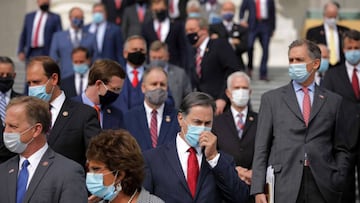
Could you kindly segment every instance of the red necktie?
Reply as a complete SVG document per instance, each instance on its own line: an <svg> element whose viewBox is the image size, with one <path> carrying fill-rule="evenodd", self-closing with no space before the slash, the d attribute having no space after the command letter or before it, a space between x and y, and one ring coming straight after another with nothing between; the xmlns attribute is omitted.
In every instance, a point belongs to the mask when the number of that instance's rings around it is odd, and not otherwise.
<svg viewBox="0 0 360 203"><path fill-rule="evenodd" d="M161 41L161 24L159 21L157 32L156 31L158 39L159 40Z"/></svg>
<svg viewBox="0 0 360 203"><path fill-rule="evenodd" d="M237 115L238 119L237 125L238 129L238 136L241 140L242 136L242 135L244 127L244 123L242 119L244 115L241 113L240 113Z"/></svg>
<svg viewBox="0 0 360 203"><path fill-rule="evenodd" d="M138 14L137 12L139 21L141 24L144 20L144 14L143 7L141 6L139 6L137 10Z"/></svg>
<svg viewBox="0 0 360 203"><path fill-rule="evenodd" d="M353 70L352 81L352 85L356 99L359 99L360 95L359 85L359 81L357 75L357 70L355 66Z"/></svg>
<svg viewBox="0 0 360 203"><path fill-rule="evenodd" d="M122 1L120 0L115 0L115 6L118 11L121 7L121 5Z"/></svg>
<svg viewBox="0 0 360 203"><path fill-rule="evenodd" d="M199 78L201 78L202 73L201 72L201 67L202 57L200 53L201 52L200 48L197 49L196 58L196 72Z"/></svg>
<svg viewBox="0 0 360 203"><path fill-rule="evenodd" d="M152 114L151 118L150 127L150 131L152 143L153 148L155 148L157 145L157 138L158 140L157 131L157 112L158 111L154 110L150 113Z"/></svg>
<svg viewBox="0 0 360 203"><path fill-rule="evenodd" d="M259 21L261 18L261 0L255 0L256 6L256 17Z"/></svg>
<svg viewBox="0 0 360 203"><path fill-rule="evenodd" d="M303 104L303 116L306 126L308 126L308 124L310 116L311 104L308 88L306 87L302 87L303 93L304 91Z"/></svg>
<svg viewBox="0 0 360 203"><path fill-rule="evenodd" d="M188 159L187 178L187 183L193 198L195 197L197 181L199 174L199 166L198 161L196 155L196 150L192 147L188 149L189 155Z"/></svg>
<svg viewBox="0 0 360 203"><path fill-rule="evenodd" d="M133 74L133 78L132 83L133 87L136 87L137 86L139 82L138 77L138 72L135 68L132 72Z"/></svg>
<svg viewBox="0 0 360 203"><path fill-rule="evenodd" d="M96 110L99 122L100 122L100 117L101 119L100 114L100 109L98 105L94 105L93 108Z"/></svg>
<svg viewBox="0 0 360 203"><path fill-rule="evenodd" d="M170 0L169 3L169 10L170 14L173 14L174 12L174 0Z"/></svg>
<svg viewBox="0 0 360 203"><path fill-rule="evenodd" d="M33 43L33 47L36 48L38 47L38 41L39 33L41 25L42 19L44 14L42 11L41 14L37 24L36 27L34 35Z"/></svg>

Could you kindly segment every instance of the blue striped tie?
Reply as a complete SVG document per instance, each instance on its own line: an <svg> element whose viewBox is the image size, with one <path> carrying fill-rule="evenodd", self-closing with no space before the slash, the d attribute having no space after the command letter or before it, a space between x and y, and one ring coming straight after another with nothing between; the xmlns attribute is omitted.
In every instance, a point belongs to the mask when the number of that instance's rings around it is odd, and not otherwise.
<svg viewBox="0 0 360 203"><path fill-rule="evenodd" d="M0 113L1 119L4 125L5 116L6 112L6 102L5 93L0 92Z"/></svg>
<svg viewBox="0 0 360 203"><path fill-rule="evenodd" d="M29 163L29 161L28 160L24 160L23 164L22 162L22 167L19 174L17 182L17 188L16 199L16 203L22 203L23 201L24 196L25 196L28 179L29 175L27 167L28 167Z"/></svg>

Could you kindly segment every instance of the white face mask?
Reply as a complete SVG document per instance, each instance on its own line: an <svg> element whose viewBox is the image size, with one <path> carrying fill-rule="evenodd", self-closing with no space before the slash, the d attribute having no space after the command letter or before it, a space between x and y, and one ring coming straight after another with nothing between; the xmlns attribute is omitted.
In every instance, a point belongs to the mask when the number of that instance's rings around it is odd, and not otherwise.
<svg viewBox="0 0 360 203"><path fill-rule="evenodd" d="M4 132L3 135L4 143L5 145L11 152L20 154L24 152L28 145L29 144L33 141L33 137L28 143L25 143L21 142L21 136L27 132L32 128L35 126L35 125L30 127L21 133L14 132L12 133Z"/></svg>
<svg viewBox="0 0 360 203"><path fill-rule="evenodd" d="M337 21L337 19L335 18L325 18L324 21L324 23L331 27L334 27L332 28L336 27Z"/></svg>
<svg viewBox="0 0 360 203"><path fill-rule="evenodd" d="M247 105L250 97L250 90L248 89L235 89L237 90L232 90L232 101L235 105L239 107L243 107Z"/></svg>

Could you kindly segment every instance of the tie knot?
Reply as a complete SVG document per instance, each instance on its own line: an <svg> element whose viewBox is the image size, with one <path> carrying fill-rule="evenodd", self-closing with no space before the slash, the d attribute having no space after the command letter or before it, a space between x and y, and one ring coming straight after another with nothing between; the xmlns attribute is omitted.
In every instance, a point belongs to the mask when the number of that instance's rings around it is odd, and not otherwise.
<svg viewBox="0 0 360 203"><path fill-rule="evenodd" d="M157 114L157 110L155 109L153 109L151 113L154 115L155 114L156 115Z"/></svg>
<svg viewBox="0 0 360 203"><path fill-rule="evenodd" d="M138 75L138 71L135 69L131 72L133 73L135 77Z"/></svg>
<svg viewBox="0 0 360 203"><path fill-rule="evenodd" d="M302 91L306 94L308 94L309 91L307 87L302 87Z"/></svg>
<svg viewBox="0 0 360 203"><path fill-rule="evenodd" d="M187 151L191 154L196 154L196 151L194 147L190 147Z"/></svg>
<svg viewBox="0 0 360 203"><path fill-rule="evenodd" d="M357 71L357 69L355 65L353 71L355 74Z"/></svg>
<svg viewBox="0 0 360 203"><path fill-rule="evenodd" d="M27 159L23 161L25 162L22 163L22 168L27 168L29 164L30 164L28 160Z"/></svg>
<svg viewBox="0 0 360 203"><path fill-rule="evenodd" d="M239 113L238 112L237 117L241 119L242 117L243 119L244 114L243 113Z"/></svg>

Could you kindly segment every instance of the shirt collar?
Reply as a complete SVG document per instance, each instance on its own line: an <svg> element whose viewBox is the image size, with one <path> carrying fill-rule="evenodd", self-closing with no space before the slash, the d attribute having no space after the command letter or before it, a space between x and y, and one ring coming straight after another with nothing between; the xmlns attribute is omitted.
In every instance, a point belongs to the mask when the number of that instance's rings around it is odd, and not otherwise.
<svg viewBox="0 0 360 203"><path fill-rule="evenodd" d="M149 105L148 107L148 105L144 100L144 105L146 114L151 115L151 114L153 110ZM165 106L164 102L160 107L156 109L157 113L157 115L161 115L162 117L164 110L164 104Z"/></svg>
<svg viewBox="0 0 360 203"><path fill-rule="evenodd" d="M57 97L50 103L52 107L52 108L60 110L61 107L64 102L66 97L65 96L64 92L62 91L61 90L61 94Z"/></svg>
<svg viewBox="0 0 360 203"><path fill-rule="evenodd" d="M178 133L176 139L176 143L177 149L180 154L185 154L189 151L187 150L192 146L188 145L188 144L180 135L180 133ZM195 149L198 155L199 154L201 153L201 148L198 146L199 147L195 147Z"/></svg>
<svg viewBox="0 0 360 203"><path fill-rule="evenodd" d="M96 105L90 100L91 99L87 97L86 92L85 90L84 93L83 91L81 95L83 103L92 107ZM100 105L99 106L100 108Z"/></svg>
<svg viewBox="0 0 360 203"><path fill-rule="evenodd" d="M48 148L48 144L46 142L43 147L40 148L40 149L30 156L31 157L26 158L21 155L20 154L19 167L21 168L23 162L27 159L29 162L31 166L36 167L39 163L42 157Z"/></svg>
<svg viewBox="0 0 360 203"><path fill-rule="evenodd" d="M209 42L210 38L208 37L206 37L202 43L201 43L199 47L202 53L205 53L203 52L206 50L208 42ZM200 54L202 55L204 54Z"/></svg>
<svg viewBox="0 0 360 203"><path fill-rule="evenodd" d="M292 81L292 82L295 92L301 91L303 86L298 83L294 81ZM307 87L310 92L314 92L315 84L314 80L308 87L307 85Z"/></svg>
<svg viewBox="0 0 360 203"><path fill-rule="evenodd" d="M248 107L247 106L240 112L239 112L232 106L231 105L230 109L232 113L233 117L233 118L237 118L237 115L240 114L238 113L243 114L243 120L246 120L247 115L248 111Z"/></svg>

